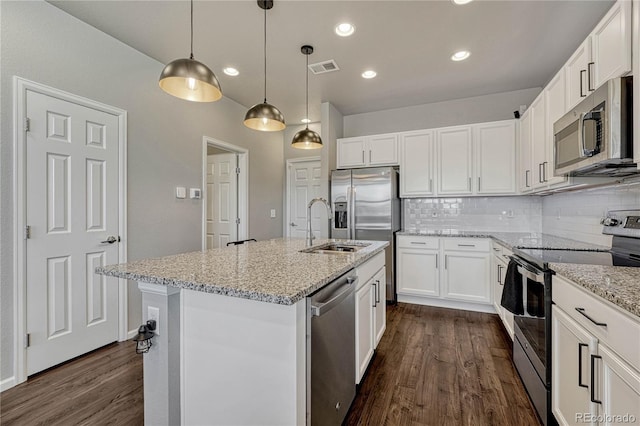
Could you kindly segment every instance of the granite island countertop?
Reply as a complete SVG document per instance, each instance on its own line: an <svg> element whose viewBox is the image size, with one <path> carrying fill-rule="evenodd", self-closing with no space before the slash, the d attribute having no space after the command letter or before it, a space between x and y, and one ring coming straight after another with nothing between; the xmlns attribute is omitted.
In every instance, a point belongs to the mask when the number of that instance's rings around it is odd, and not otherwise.
<svg viewBox="0 0 640 426"><path fill-rule="evenodd" d="M388 246L388 242L374 241L357 241L316 239L314 247L333 241L366 246L353 253L321 254L300 252L306 248L304 239L282 238L240 245L135 261L123 264L105 266L96 268L96 273L120 278L193 290L286 305L292 305L357 266L368 260Z"/></svg>

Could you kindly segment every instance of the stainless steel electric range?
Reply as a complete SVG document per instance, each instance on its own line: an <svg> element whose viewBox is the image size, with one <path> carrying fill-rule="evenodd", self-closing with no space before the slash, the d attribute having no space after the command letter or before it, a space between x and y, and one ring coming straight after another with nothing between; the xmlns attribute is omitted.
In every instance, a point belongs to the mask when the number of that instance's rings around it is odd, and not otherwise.
<svg viewBox="0 0 640 426"><path fill-rule="evenodd" d="M514 338L513 357L515 366L522 380L542 422L546 425L556 425L557 423L551 411L551 288L553 271L549 267L549 263L563 263L616 266L640 267L640 210L618 210L609 212L603 222L603 234L613 235L611 250L607 250L597 246L590 247L586 245L578 249L569 247L559 248L515 248L511 260L516 263L518 272L522 275L524 314L514 316Z"/></svg>

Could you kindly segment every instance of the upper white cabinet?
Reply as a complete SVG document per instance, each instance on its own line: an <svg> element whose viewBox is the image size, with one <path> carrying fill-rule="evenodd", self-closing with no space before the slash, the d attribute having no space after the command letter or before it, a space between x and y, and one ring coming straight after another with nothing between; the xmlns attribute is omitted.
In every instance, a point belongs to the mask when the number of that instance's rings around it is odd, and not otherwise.
<svg viewBox="0 0 640 426"><path fill-rule="evenodd" d="M411 197L418 197L431 196L435 195L433 165L434 141L433 131L429 130L424 131L402 133L400 136L400 197L404 198Z"/></svg>
<svg viewBox="0 0 640 426"><path fill-rule="evenodd" d="M472 164L473 166L472 135L472 131L471 126L460 126L441 129L436 130L437 159L438 165L438 193L441 195L470 195L473 191L472 180L473 176Z"/></svg>
<svg viewBox="0 0 640 426"><path fill-rule="evenodd" d="M532 154L530 132L531 134L531 110L529 109L520 117L519 136L519 190L524 193L532 191L532 172L531 168L532 162Z"/></svg>
<svg viewBox="0 0 640 426"><path fill-rule="evenodd" d="M530 107L531 113L530 141L532 149L532 174L534 177L532 183L533 189L547 185L547 176L548 164L546 155L547 149L547 143L545 121L545 115L544 92L542 92L533 102Z"/></svg>
<svg viewBox="0 0 640 426"><path fill-rule="evenodd" d="M632 15L631 0L618 0L587 38L566 63L565 68L567 75L567 91L568 101L567 110L574 107L581 100L609 79L621 76L631 72L632 28Z"/></svg>
<svg viewBox="0 0 640 426"><path fill-rule="evenodd" d="M512 194L516 192L516 148L515 123L512 119L506 121L474 125L474 140L477 182L476 193L481 194Z"/></svg>
<svg viewBox="0 0 640 426"><path fill-rule="evenodd" d="M337 168L347 168L390 165L398 165L398 139L396 134L390 134L388 135L380 135L361 137L343 138L337 140Z"/></svg>
<svg viewBox="0 0 640 426"><path fill-rule="evenodd" d="M566 110L567 101L566 80L566 72L564 68L558 72L544 89L544 104L546 128L545 133L546 154L545 177L549 185L560 184L567 181L567 177L563 175L557 176L554 175L554 139L553 126L556 121L563 116Z"/></svg>

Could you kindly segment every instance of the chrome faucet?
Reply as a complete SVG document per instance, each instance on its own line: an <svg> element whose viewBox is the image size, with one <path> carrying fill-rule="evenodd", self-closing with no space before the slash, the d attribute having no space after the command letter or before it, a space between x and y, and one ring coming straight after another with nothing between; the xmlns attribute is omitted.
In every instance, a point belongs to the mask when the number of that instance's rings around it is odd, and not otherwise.
<svg viewBox="0 0 640 426"><path fill-rule="evenodd" d="M308 231L306 243L307 247L310 247L313 243L314 236L313 235L311 223L311 209L314 203L318 202L322 202L325 206L327 210L328 214L328 225L329 223L328 232L328 237L330 237L331 229L332 212L329 204L325 198L315 198L310 201L308 205L307 220L307 233Z"/></svg>

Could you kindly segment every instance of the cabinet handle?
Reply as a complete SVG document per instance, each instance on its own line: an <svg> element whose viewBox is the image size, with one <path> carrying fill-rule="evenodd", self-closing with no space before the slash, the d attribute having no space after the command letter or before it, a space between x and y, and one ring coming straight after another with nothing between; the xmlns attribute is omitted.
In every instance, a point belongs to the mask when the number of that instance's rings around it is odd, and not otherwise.
<svg viewBox="0 0 640 426"><path fill-rule="evenodd" d="M588 344L580 343L578 343L578 386L581 387L588 388L588 385L582 383L582 379L581 375L583 366L582 365L582 348L584 347L588 347Z"/></svg>
<svg viewBox="0 0 640 426"><path fill-rule="evenodd" d="M469 176L468 181L468 190L471 191L472 191L472 180Z"/></svg>
<svg viewBox="0 0 640 426"><path fill-rule="evenodd" d="M376 307L379 302L380 304L380 281L378 280L376 280L377 285L376 286Z"/></svg>
<svg viewBox="0 0 640 426"><path fill-rule="evenodd" d="M438 266L438 254L435 254L435 268L438 269L439 269Z"/></svg>
<svg viewBox="0 0 640 426"><path fill-rule="evenodd" d="M457 244L458 247L476 247L475 244Z"/></svg>
<svg viewBox="0 0 640 426"><path fill-rule="evenodd" d="M429 192L433 192L433 184L432 179L429 179Z"/></svg>
<svg viewBox="0 0 640 426"><path fill-rule="evenodd" d="M365 152L363 149L362 154L362 162L364 165L365 161Z"/></svg>
<svg viewBox="0 0 640 426"><path fill-rule="evenodd" d="M482 178L478 177L478 192L482 191L481 190L481 179Z"/></svg>
<svg viewBox="0 0 640 426"><path fill-rule="evenodd" d="M449 268L448 267L448 255L445 255L445 269Z"/></svg>
<svg viewBox="0 0 640 426"><path fill-rule="evenodd" d="M377 287L375 280L373 283L372 281L372 286L374 287L373 302L372 308L373 307L375 308L377 305L377 300L376 302L377 296L376 298L377 292L376 286Z"/></svg>
<svg viewBox="0 0 640 426"><path fill-rule="evenodd" d="M592 322L594 324L598 326L605 327L608 325L605 323L599 322L593 319L592 317L585 313L585 309L584 308L576 307L575 310L582 315Z"/></svg>
<svg viewBox="0 0 640 426"><path fill-rule="evenodd" d="M426 242L413 241L409 242L412 244L419 245L426 245Z"/></svg>
<svg viewBox="0 0 640 426"><path fill-rule="evenodd" d="M501 279L500 281L501 269L501 265L498 264L497 267L497 282L500 283Z"/></svg>
<svg viewBox="0 0 640 426"><path fill-rule="evenodd" d="M542 163L543 165L542 172L543 170L543 181L545 182L549 181L547 179L547 166L548 162L546 161Z"/></svg>
<svg viewBox="0 0 640 426"><path fill-rule="evenodd" d="M586 72L586 70L580 70L580 97L586 97L586 94L583 93L583 76Z"/></svg>
<svg viewBox="0 0 640 426"><path fill-rule="evenodd" d="M590 62L588 63L587 72L587 81L588 91L594 91L594 89L592 86L592 67L594 64L594 62Z"/></svg>
<svg viewBox="0 0 640 426"><path fill-rule="evenodd" d="M592 355L594 354L590 355L591 363L591 385L590 400L595 403L602 404L602 400L596 400L595 397L595 359L598 358L598 359L602 359L602 357L598 355Z"/></svg>
<svg viewBox="0 0 640 426"><path fill-rule="evenodd" d="M543 163L539 163L538 171L539 173L539 183L544 183L543 176Z"/></svg>
<svg viewBox="0 0 640 426"><path fill-rule="evenodd" d="M371 159L372 157L371 150L369 150L369 162L370 164L372 160Z"/></svg>
<svg viewBox="0 0 640 426"><path fill-rule="evenodd" d="M529 182L529 178L530 170L526 170L525 173L525 185L528 189L530 187Z"/></svg>

